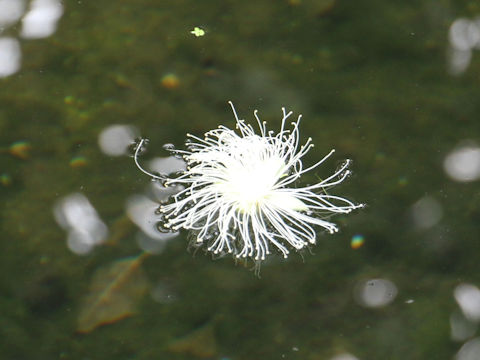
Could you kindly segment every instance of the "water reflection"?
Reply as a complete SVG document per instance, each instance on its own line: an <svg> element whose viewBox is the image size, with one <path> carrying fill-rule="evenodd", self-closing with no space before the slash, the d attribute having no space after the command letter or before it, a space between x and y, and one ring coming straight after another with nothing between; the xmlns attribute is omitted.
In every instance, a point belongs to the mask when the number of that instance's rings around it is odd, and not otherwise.
<svg viewBox="0 0 480 360"><path fill-rule="evenodd" d="M458 146L445 157L443 165L446 173L451 179L460 182L468 182L476 180L480 178L480 147L471 141L467 143L464 143Z"/></svg>
<svg viewBox="0 0 480 360"><path fill-rule="evenodd" d="M25 4L23 0L0 0L0 27L3 28L8 27L15 23L20 19L23 14L25 10Z"/></svg>
<svg viewBox="0 0 480 360"><path fill-rule="evenodd" d="M477 337L469 341L463 345L457 354L455 358L457 360L477 360L479 359L480 349L480 338Z"/></svg>
<svg viewBox="0 0 480 360"><path fill-rule="evenodd" d="M349 353L344 353L337 355L330 359L331 360L358 360L358 358L353 355Z"/></svg>
<svg viewBox="0 0 480 360"><path fill-rule="evenodd" d="M384 306L392 302L395 298L398 292L395 284L389 280L385 279L371 279L360 283L356 286L354 291L355 299L357 303L365 307L375 308Z"/></svg>
<svg viewBox="0 0 480 360"><path fill-rule="evenodd" d="M77 193L66 196L56 203L54 207L54 215L57 222L62 228L68 232L67 245L71 251L79 255L87 254L92 250L94 246L98 245L104 242L108 234L108 228L98 215L98 214L87 198L83 194Z"/></svg>
<svg viewBox="0 0 480 360"><path fill-rule="evenodd" d="M469 320L464 316L462 312L458 311L455 311L451 314L450 319L451 339L454 341L464 341L472 337L475 333L477 329L477 324Z"/></svg>
<svg viewBox="0 0 480 360"><path fill-rule="evenodd" d="M136 127L129 125L122 125L116 124L107 127L103 129L100 133L98 137L98 142L99 146L103 153L110 156L118 156L127 155L129 148L134 141L139 135L139 133Z"/></svg>
<svg viewBox="0 0 480 360"><path fill-rule="evenodd" d="M106 336L117 339L130 336L131 329L143 334L139 341L114 350L118 353L151 353L167 359L168 355L155 353L166 348L167 342L212 319L220 349L232 359L239 359L244 350L265 345L251 354L253 359L270 350L272 357L295 344L302 350L297 354L286 353L290 358L352 360L390 349L406 351L406 358L430 351L449 357L474 336L478 325L453 299L453 283L458 277L473 282L475 263L468 255L475 257L478 210L473 184L456 184L452 181L472 181L478 177L479 150L476 145L454 149L458 136L468 132L474 138L474 91L460 81L441 83L444 78L429 61L436 50L444 48L448 26L441 29L440 42L426 32L412 38L411 44L422 36L433 43L427 52L416 48L397 59L395 50L406 50L392 38L387 49L377 48L359 28L360 45L352 41L357 29L348 27L357 19L336 8L333 18L318 17L303 26L296 7L290 30L268 26L271 40L283 49L260 47L261 53L247 46L245 39L230 36L228 20L203 39L195 39L183 29L194 48L172 29L168 11L158 11L163 28L152 15L144 28L133 21L142 14L140 5L122 3L122 8L112 17L109 5L95 6L97 22L90 32L74 27L48 56L45 68L53 74L24 77L29 81L39 81L38 90L54 89L46 94L7 95L22 87L22 81L7 89L4 103L15 99L15 105L5 111L5 119L18 112L18 121L29 118L23 107L46 113L31 125L5 128L18 136L32 135L33 149L29 163L7 158L20 164L18 173L11 171L14 181L25 175L25 183L9 189L20 205L5 213L5 226L11 234L26 227L18 237L26 243L34 260L52 258L64 249L64 241L50 243L55 231L32 233L46 221L33 221L31 226L22 223L22 211L28 221L46 200L84 185L89 204L83 210L106 220L112 234L114 221L125 216L123 205L133 188L149 181L138 177L129 158L105 159L109 156L127 156L130 143L138 136L138 130L130 125L113 125L103 130L98 140L104 158L95 147L98 128L129 118L144 130L169 135L164 140L174 141L188 124L197 132L215 122L220 99L202 91L213 82L229 90L220 75L201 77L211 68L232 77L244 89L255 89L254 94L264 93L265 83L278 85L273 95L302 97L301 87L310 86L311 95L303 100L317 117L307 124L308 134L319 138L323 149L341 135L341 152L350 155L360 148L356 165L367 177L356 193L372 199L372 207L356 220L360 227L347 227L334 240L321 239L328 251L317 250L320 256L306 256L304 265L294 257L290 262L270 264L259 280L229 262L182 259L183 246L172 249L168 235L157 230L157 205L177 191L154 182L127 201L126 211L139 230L134 238L128 231L114 248L93 248L94 236L82 238L85 231L75 231L75 221L61 225L72 235L68 246L75 252L92 250L92 258L69 257L43 261L43 269L49 268L68 284L83 281L69 288L69 302L54 315L57 332L72 333L71 324L78 294L86 289L87 279L81 278L120 254L136 250L135 240L143 250L159 253L167 248L170 254L149 258L146 268L154 284L153 297L162 306L146 301L137 320L76 338L73 345L89 356L101 348ZM300 38L293 25L315 30L313 39L304 39L312 49L288 46L276 34ZM33 323L38 329L42 324L13 299L11 309L22 314L9 316L9 325ZM147 158L144 164L154 172L167 173L168 163L184 167L179 158ZM257 86L258 72L252 75L235 59L242 53L241 61L279 72ZM350 283L360 274L374 274L378 283L361 282L357 300L368 310L352 302ZM71 170L67 161L79 153L89 160L88 168ZM161 76L172 66L183 83L173 96L165 87L176 85L173 77ZM3 26L20 22L30 2L9 1L24 7ZM412 214L416 228L433 230L412 232L402 221L405 213ZM437 166L436 150L446 147L445 172ZM10 39L17 45L17 65L6 74L17 72L21 62L21 52L16 31ZM60 354L58 347L71 351L69 338L55 347L51 345L46 353ZM466 343L457 357L464 360L476 343ZM290 72L289 56L303 57L303 62ZM88 17L80 7L72 22L75 26ZM112 74L124 75L132 85L121 87ZM172 274L172 288L155 279L165 275ZM165 305L175 300L176 283L182 299L169 308ZM57 333L39 339L52 345ZM217 43L226 47L230 57L222 57L224 48L214 51ZM118 53L129 53L128 61L116 61ZM447 325L450 319L452 339L462 343L450 344ZM407 91L413 81L419 81L413 96ZM406 67L412 77L393 76L398 69L401 75ZM383 160L372 161L376 151L385 153ZM384 123L385 116L391 111L399 116ZM392 303L392 289L403 292ZM62 217L70 218L69 212L61 204ZM285 93L283 87L287 79L294 80ZM70 105L67 99L69 94L80 102ZM262 33L252 32L263 46ZM451 119L462 119L462 123L449 126ZM75 157L70 166L77 167L81 158ZM428 68L426 79L417 67ZM464 48L464 52L478 56L474 49ZM337 21L344 30L339 40ZM145 44L159 46L145 52ZM256 334L256 323L266 324ZM390 40L393 30L380 40ZM44 140L52 139L52 144L39 145ZM19 278L19 288L29 278ZM25 254L18 252L17 258L24 261ZM237 97L251 96L240 90ZM436 246L447 250L435 254ZM172 241L185 242L183 235ZM144 348L157 340L158 346ZM469 75L476 74L471 63ZM45 133L36 139L39 128ZM277 57L268 58L268 50ZM440 70L445 71L442 56ZM455 52L462 55L461 45ZM420 55L429 59L424 64Z"/></svg>
<svg viewBox="0 0 480 360"><path fill-rule="evenodd" d="M19 70L21 61L21 51L19 43L16 39L9 37L0 38L0 78L5 77L11 75L15 73Z"/></svg>
<svg viewBox="0 0 480 360"><path fill-rule="evenodd" d="M145 193L133 195L126 199L125 212L130 221L136 225L140 231L134 236L138 245L143 251L151 253L161 253L166 243L179 235L179 231L164 230L158 226L161 216L157 212L160 203L184 188L177 186L165 187L155 181L150 183ZM67 246L76 254L88 254L95 246L104 242L108 234L107 226L101 220L92 205L84 195L76 193L64 197L54 205L54 215L58 224L68 232ZM114 124L103 129L98 136L98 144L101 151L108 156L128 156L135 140L140 134L136 127L129 125ZM187 167L182 159L170 156L162 158L158 157L151 160L148 165L152 171L168 174L183 170Z"/></svg>
<svg viewBox="0 0 480 360"><path fill-rule="evenodd" d="M171 156L169 157L157 157L153 159L149 162L149 168L153 171L162 174L166 174L173 173L181 171L186 170L186 163L182 159Z"/></svg>
<svg viewBox="0 0 480 360"><path fill-rule="evenodd" d="M434 198L430 196L425 196L421 198L421 199L414 203L411 210L414 224L417 229L427 229L432 227L438 223L441 219L443 215L443 210L441 204Z"/></svg>
<svg viewBox="0 0 480 360"><path fill-rule="evenodd" d="M448 66L451 74L458 75L464 72L470 64L472 54L472 50L480 48L480 18L476 17L473 21L465 18L459 18L454 21L450 27L449 32Z"/></svg>
<svg viewBox="0 0 480 360"><path fill-rule="evenodd" d="M33 0L30 5L30 9L25 15L22 20L21 37L28 39L43 38L51 36L56 30L58 21L63 13L63 7L60 1L56 0Z"/></svg>
<svg viewBox="0 0 480 360"><path fill-rule="evenodd" d="M454 290L453 295L461 311L456 310L451 314L450 319L451 339L457 341L463 341L467 340L473 336L478 328L478 324L480 321L480 290L476 285L465 283L460 283ZM478 355L480 354L480 338L477 337L466 342L457 353L456 359L463 360L478 359Z"/></svg>
<svg viewBox="0 0 480 360"><path fill-rule="evenodd" d="M460 284L455 288L454 293L454 297L463 313L468 320L477 322L480 321L480 290L475 286L471 284Z"/></svg>
<svg viewBox="0 0 480 360"><path fill-rule="evenodd" d="M126 207L127 214L130 219L141 231L141 233L137 235L137 243L142 250L154 253L158 253L162 251L166 241L170 240L178 236L179 232L165 232L159 231L157 224L159 220L159 216L155 214L159 204L156 202L151 200L147 197L143 195L133 195L127 200Z"/></svg>
<svg viewBox="0 0 480 360"><path fill-rule="evenodd" d="M60 0L32 0L27 10L23 0L0 0L0 35L8 29L13 27L21 20L19 36L25 39L36 39L49 37L56 31L58 21L63 13L63 6ZM0 37L0 78L9 76L15 73L20 69L21 63L21 50L18 40L12 37Z"/></svg>

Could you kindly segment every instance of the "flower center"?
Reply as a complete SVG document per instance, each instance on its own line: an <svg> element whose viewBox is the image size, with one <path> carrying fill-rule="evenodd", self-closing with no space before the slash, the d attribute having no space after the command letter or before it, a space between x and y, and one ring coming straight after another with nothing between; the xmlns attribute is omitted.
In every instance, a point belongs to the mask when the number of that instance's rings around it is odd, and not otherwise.
<svg viewBox="0 0 480 360"><path fill-rule="evenodd" d="M284 170L285 164L281 159L274 157L260 160L258 158L254 163L242 164L228 168L228 175L223 192L224 196L230 200L234 201L238 204L238 208L243 212L250 212L254 211L266 201L273 190L275 184L278 180Z"/></svg>
<svg viewBox="0 0 480 360"><path fill-rule="evenodd" d="M269 153L267 145L255 137L247 140L243 139L235 144L241 150L229 156L221 161L221 166L223 175L222 180L215 184L217 189L227 201L234 202L240 211L245 212L253 212L267 200L274 190L275 185L279 179L286 171L284 161L278 155Z"/></svg>

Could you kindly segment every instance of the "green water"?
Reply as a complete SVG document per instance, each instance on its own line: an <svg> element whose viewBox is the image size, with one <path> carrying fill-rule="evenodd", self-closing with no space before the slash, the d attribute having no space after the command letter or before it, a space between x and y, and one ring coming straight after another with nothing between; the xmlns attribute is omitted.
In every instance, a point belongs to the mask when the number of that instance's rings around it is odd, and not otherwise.
<svg viewBox="0 0 480 360"><path fill-rule="evenodd" d="M126 0L122 1L66 1L56 33L45 39L21 39L22 63L19 72L0 80L0 171L5 177L0 186L1 215L0 288L0 352L3 359L293 359L320 360L348 353L359 359L451 359L466 341L480 334L474 331L461 340L451 340L450 316L460 311L452 293L461 282L480 286L479 256L480 212L478 182L454 182L445 174L443 159L461 142L479 140L480 51L474 51L469 67L456 77L447 71L448 29L456 18L480 16L480 5L475 1L344 1L340 0L258 1ZM125 219L125 202L131 195L144 193L150 180L135 168L132 157L108 157L100 151L96 140L102 129L113 124L130 124L151 140L145 160L155 155L165 156L162 145L170 142L181 148L186 132L200 135L220 124L235 126L227 101L232 99L242 117L252 121L255 108L274 130L280 125L282 105L303 115L301 136L311 136L316 145L305 161L312 163L335 147L334 159L318 172L325 177L345 158L352 158L353 175L333 192L368 206L347 216L332 218L342 230L334 235L319 233L317 245L301 256L294 253L286 261L277 256L261 266L261 277L230 258L215 260L202 252L187 252L187 233L169 242L162 253L148 257L140 264L151 287L136 306L136 314L82 334L75 330L84 299L98 270L140 252L135 240L137 229ZM54 222L53 207L59 199L79 191L87 197L110 230L110 240L83 257L72 253L66 245L67 234ZM379 308L367 308L354 299L355 289L368 279L389 279L399 291L393 302ZM440 206L442 217L430 226L418 229L412 217L412 206L426 196ZM31 148L25 159L11 154L10 145L25 140ZM349 244L353 235L362 233L365 245L354 251ZM168 74L175 74L179 83L171 89L161 81ZM155 289L166 291L169 301L155 301ZM6 30L8 36L19 37L20 23ZM207 32L199 38L189 32L197 25ZM80 156L86 162L77 167L70 162Z"/></svg>

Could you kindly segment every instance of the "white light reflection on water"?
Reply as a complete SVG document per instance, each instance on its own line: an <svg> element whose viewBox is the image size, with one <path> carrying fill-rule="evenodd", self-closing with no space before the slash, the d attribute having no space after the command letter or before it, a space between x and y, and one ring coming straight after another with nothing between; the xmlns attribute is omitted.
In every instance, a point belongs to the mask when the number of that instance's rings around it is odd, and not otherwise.
<svg viewBox="0 0 480 360"><path fill-rule="evenodd" d="M460 182L469 182L477 180L480 178L480 147L472 142L466 142L450 152L445 158L443 163L445 172L452 180Z"/></svg>
<svg viewBox="0 0 480 360"><path fill-rule="evenodd" d="M25 9L25 4L23 0L0 0L0 27L7 27L17 22L23 14Z"/></svg>
<svg viewBox="0 0 480 360"><path fill-rule="evenodd" d="M462 283L455 288L454 293L454 297L463 313L468 320L476 322L480 321L480 292L479 288L474 285L470 284Z"/></svg>
<svg viewBox="0 0 480 360"><path fill-rule="evenodd" d="M68 232L67 245L71 251L79 255L83 255L88 253L97 245L102 244L108 235L108 228L98 215L96 211L87 198L83 194L75 193L64 197L56 203L53 210L55 219L60 226Z"/></svg>
<svg viewBox="0 0 480 360"><path fill-rule="evenodd" d="M477 19L473 21L465 18L457 18L452 24L449 30L449 39L450 45L456 49L465 51L474 48L479 45L480 39L480 35L479 20Z"/></svg>
<svg viewBox="0 0 480 360"><path fill-rule="evenodd" d="M480 48L480 17L473 20L463 18L459 18L454 21L450 27L448 36L449 42L449 46L447 54L448 66L449 72L453 75L459 75L467 69L470 63L472 56L472 50Z"/></svg>
<svg viewBox="0 0 480 360"><path fill-rule="evenodd" d="M349 353L344 353L337 355L330 359L331 360L358 360L358 358L353 355Z"/></svg>
<svg viewBox="0 0 480 360"><path fill-rule="evenodd" d="M45 38L50 36L56 31L58 21L63 13L63 6L61 0L32 0L26 12L25 0L0 0L0 34L10 28L10 32L15 32L17 23L21 20L20 30L18 36L27 39L32 39ZM20 70L21 66L21 49L18 40L14 37L0 37L0 78L11 76Z"/></svg>
<svg viewBox="0 0 480 360"><path fill-rule="evenodd" d="M159 220L159 215L155 213L159 206L158 202L156 202L143 195L133 195L127 200L126 207L126 212L131 221L143 232L137 236L137 243L142 250L154 253L161 253L166 242L178 236L179 232L163 232L158 229L157 224Z"/></svg>
<svg viewBox="0 0 480 360"><path fill-rule="evenodd" d="M371 280L364 281L357 284L354 291L354 297L357 303L365 307L374 308L381 307L386 305L392 302L395 298L398 292L397 288L394 283L389 280L385 279L369 279Z"/></svg>
<svg viewBox="0 0 480 360"><path fill-rule="evenodd" d="M22 27L20 36L24 38L31 39L43 38L51 36L56 30L58 21L63 13L63 8L62 3L58 0L33 0L28 11L22 19Z"/></svg>
<svg viewBox="0 0 480 360"><path fill-rule="evenodd" d="M131 196L126 200L125 207L125 212L128 217L140 230L136 235L136 242L141 249L148 252L157 254L162 252L167 242L172 239L178 236L180 232L173 232L158 226L161 216L157 212L160 202L165 201L172 195L182 189L173 186L167 188L155 181L150 183L149 187L145 194L136 194ZM117 156L128 155L132 145L139 136L139 132L137 128L131 125L114 124L103 129L98 136L98 143L100 148L103 153L109 156ZM148 167L150 171L166 174L183 170L186 168L185 162L181 159L172 156L163 158L154 158L148 162Z"/></svg>
<svg viewBox="0 0 480 360"><path fill-rule="evenodd" d="M480 338L476 338L472 339L467 342L462 346L458 352L455 357L455 360L479 360L480 358Z"/></svg>
<svg viewBox="0 0 480 360"><path fill-rule="evenodd" d="M477 324L467 319L461 311L456 310L451 314L450 319L451 339L454 341L464 341L472 337L475 333L477 329Z"/></svg>
<svg viewBox="0 0 480 360"><path fill-rule="evenodd" d="M153 171L162 174L168 174L180 171L186 170L186 162L182 159L171 156L169 157L157 157L149 161L149 168Z"/></svg>
<svg viewBox="0 0 480 360"><path fill-rule="evenodd" d="M124 125L117 124L106 127L100 133L98 137L98 143L101 150L104 154L111 156L120 156L129 154L129 149L132 144L139 135L139 133L136 127L129 125Z"/></svg>
<svg viewBox="0 0 480 360"><path fill-rule="evenodd" d="M128 217L138 226L142 233L137 236L137 243L142 250L154 253L160 253L167 241L175 238L179 235L179 231L161 231L158 225L161 220L161 216L156 212L161 202L167 201L172 196L184 188L177 186L165 187L158 181L151 182L147 192L150 197L143 195L134 195L129 198L127 202L126 209ZM181 159L171 156L162 158L158 157L153 159L148 162L148 166L151 171L163 174L171 174L171 173L184 170L186 166L185 162Z"/></svg>
<svg viewBox="0 0 480 360"><path fill-rule="evenodd" d="M149 191L155 199L156 201L161 202L167 201L169 197L184 189L184 187L180 186L174 186L166 187L162 186L159 182L152 182L150 185Z"/></svg>
<svg viewBox="0 0 480 360"><path fill-rule="evenodd" d="M21 51L19 43L15 38L8 37L0 38L0 78L9 76L15 73L20 69L21 61Z"/></svg>
<svg viewBox="0 0 480 360"><path fill-rule="evenodd" d="M427 229L432 227L438 223L441 219L443 215L443 210L441 204L434 198L429 196L425 196L413 204L411 211L413 220L416 228L421 229Z"/></svg>

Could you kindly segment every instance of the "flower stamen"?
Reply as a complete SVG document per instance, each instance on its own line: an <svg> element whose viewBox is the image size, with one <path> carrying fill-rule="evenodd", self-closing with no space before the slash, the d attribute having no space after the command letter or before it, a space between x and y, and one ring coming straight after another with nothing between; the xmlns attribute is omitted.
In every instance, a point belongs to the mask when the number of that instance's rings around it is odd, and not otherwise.
<svg viewBox="0 0 480 360"><path fill-rule="evenodd" d="M289 247L299 250L316 243L316 226L320 227L333 234L338 231L337 226L325 219L336 213L347 213L364 206L339 196L327 194L326 190L343 182L350 174L350 160L346 160L333 174L315 184L302 187L295 185L302 175L315 169L331 157L335 150L331 151L311 166L304 167L302 159L314 146L311 137L301 146L299 138L299 126L302 116L298 116L296 121L290 122L291 128L287 129L286 124L293 112L282 108L282 118L279 133L267 129L265 121L261 121L255 109L254 114L260 133L238 116L233 103L229 101L236 123L237 131L221 126L207 132L203 138L188 133L187 150L173 150L176 155L181 154L187 165L185 170L175 177L152 174L139 165L138 157L146 142L142 139L136 148L134 157L137 167L144 173L155 179L161 180L167 186L180 186L181 190L173 196L171 202L159 206L165 220L164 227L174 229L184 228L196 233L195 244L205 245L207 250L215 254L232 254L238 258L250 257L257 261L264 260L271 252L271 248L275 248L286 258L290 252Z"/></svg>

